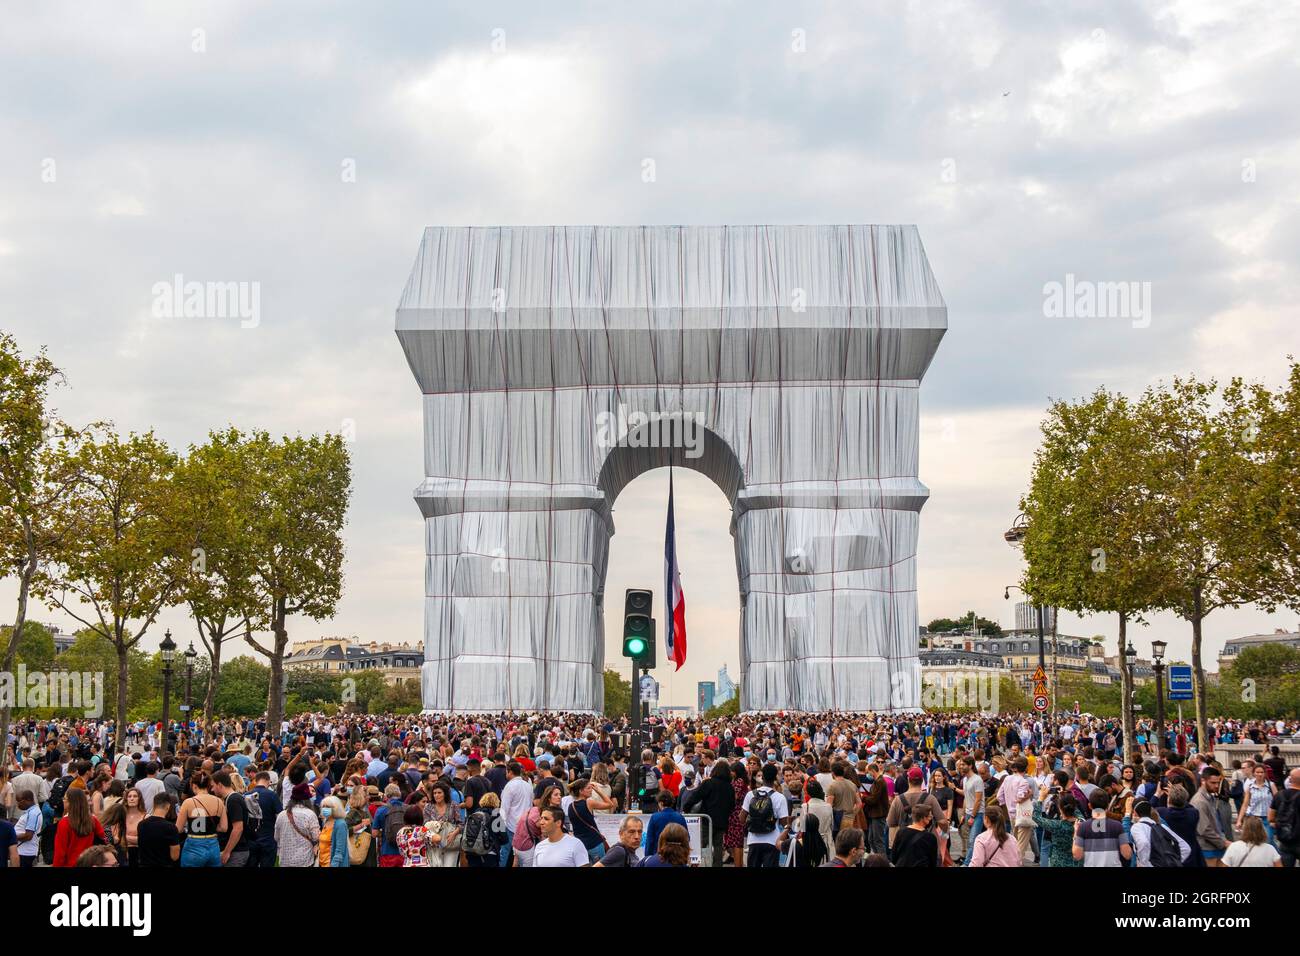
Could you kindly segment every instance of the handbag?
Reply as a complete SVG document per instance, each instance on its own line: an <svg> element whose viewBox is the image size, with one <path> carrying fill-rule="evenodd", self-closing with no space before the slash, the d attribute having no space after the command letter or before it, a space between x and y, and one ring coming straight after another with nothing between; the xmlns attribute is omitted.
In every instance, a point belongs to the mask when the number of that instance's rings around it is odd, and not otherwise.
<svg viewBox="0 0 1300 956"><path fill-rule="evenodd" d="M361 866L367 862L372 839L371 834L367 829L351 834L349 838L349 860L352 866Z"/></svg>
<svg viewBox="0 0 1300 956"><path fill-rule="evenodd" d="M426 826L430 832L438 835L442 838L435 849L450 851L454 850L459 851L462 847L462 835L456 823L449 820L432 820ZM454 834L449 839L448 834Z"/></svg>

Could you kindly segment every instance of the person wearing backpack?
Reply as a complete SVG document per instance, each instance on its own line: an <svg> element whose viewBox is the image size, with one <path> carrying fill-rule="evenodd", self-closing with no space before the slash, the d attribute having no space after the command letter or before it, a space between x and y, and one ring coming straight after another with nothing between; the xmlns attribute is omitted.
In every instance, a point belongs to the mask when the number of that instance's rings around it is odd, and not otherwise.
<svg viewBox="0 0 1300 956"><path fill-rule="evenodd" d="M176 770L175 765L175 758L169 754L162 759L161 780L165 789L177 804L183 801L186 797L183 780Z"/></svg>
<svg viewBox="0 0 1300 956"><path fill-rule="evenodd" d="M747 868L774 868L780 865L779 837L789 822L790 813L787 799L775 787L777 768L774 763L765 763L761 769L762 784L745 795L739 818L746 834Z"/></svg>
<svg viewBox="0 0 1300 956"><path fill-rule="evenodd" d="M1270 809L1270 822L1273 827L1282 867L1287 868L1295 867L1300 854L1300 768L1296 768L1286 777L1285 788L1278 793Z"/></svg>
<svg viewBox="0 0 1300 956"><path fill-rule="evenodd" d="M923 771L918 767L912 766L906 773L907 789L897 794L891 804L886 820L886 824L890 837L891 848L899 831L913 822L912 809L919 804L923 804L929 807L931 812L931 829L937 829L940 824L946 829L947 824L943 809L933 795L923 789Z"/></svg>
<svg viewBox="0 0 1300 956"><path fill-rule="evenodd" d="M374 818L373 840L379 845L378 866L388 868L403 867L403 858L396 841L396 834L404 827L403 818L405 805L401 797L400 787L396 784L389 784L384 791L386 803L377 809Z"/></svg>
<svg viewBox="0 0 1300 956"><path fill-rule="evenodd" d="M1130 833L1134 848L1133 865L1142 868L1173 868L1182 867L1191 854L1191 846L1165 824L1148 801L1140 800L1134 804L1132 812L1132 825Z"/></svg>
<svg viewBox="0 0 1300 956"><path fill-rule="evenodd" d="M522 868L531 866L533 853L537 843L541 840L540 817L540 806L531 806L518 818L512 839L512 847L514 858L514 866Z"/></svg>
<svg viewBox="0 0 1300 956"><path fill-rule="evenodd" d="M283 809L280 799L273 789L270 773L264 770L255 774L253 787L245 795L249 815L257 820L253 833L253 842L249 865L259 868L272 868L276 865L277 849L275 830L275 822ZM258 812L253 812L250 798L258 803Z"/></svg>
<svg viewBox="0 0 1300 956"><path fill-rule="evenodd" d="M234 774L231 770L222 770L213 775L213 793L226 803L227 830L218 834L223 867L245 867L249 865L253 843L262 817L262 809L256 794L238 792L233 788Z"/></svg>
<svg viewBox="0 0 1300 956"><path fill-rule="evenodd" d="M467 865L472 868L491 868L500 866L502 848L506 831L500 808L500 800L495 793L489 792L481 798L476 809L467 817L461 843L466 856Z"/></svg>
<svg viewBox="0 0 1300 956"><path fill-rule="evenodd" d="M65 797L74 779L72 775L68 774L55 777L50 784L49 796L46 802L56 818L63 817Z"/></svg>

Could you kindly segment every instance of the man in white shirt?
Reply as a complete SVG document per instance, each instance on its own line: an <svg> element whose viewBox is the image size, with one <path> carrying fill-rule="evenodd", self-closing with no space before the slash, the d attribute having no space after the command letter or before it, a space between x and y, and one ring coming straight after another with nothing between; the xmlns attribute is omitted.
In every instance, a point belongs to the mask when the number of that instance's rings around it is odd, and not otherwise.
<svg viewBox="0 0 1300 956"><path fill-rule="evenodd" d="M15 831L18 842L17 851L20 868L34 867L40 847L39 835L44 823L42 812L30 790L18 790L16 799L19 817L15 824Z"/></svg>
<svg viewBox="0 0 1300 956"><path fill-rule="evenodd" d="M777 768L774 763L764 763L761 771L763 784L746 795L742 806L741 825L745 827L748 854L747 867L759 868L778 867L780 859L778 844L780 836L789 822L790 816L788 801L775 787ZM771 801L771 814L776 823L770 831L763 829L757 831L751 828L749 817L754 800L760 795ZM767 821L760 821L756 815L755 822L762 828Z"/></svg>
<svg viewBox="0 0 1300 956"><path fill-rule="evenodd" d="M563 811L553 807L542 808L539 819L539 826L542 836L533 851L532 863L533 867L567 867L571 868L587 866L589 862L588 852L581 840L563 831Z"/></svg>
<svg viewBox="0 0 1300 956"><path fill-rule="evenodd" d="M46 779L35 773L35 763L33 758L27 757L22 762L22 771L11 780L14 794L20 793L24 790L31 791L38 805L45 802L48 798L50 793L50 784Z"/></svg>
<svg viewBox="0 0 1300 956"><path fill-rule="evenodd" d="M1177 842L1181 861L1187 861L1191 851L1190 846L1162 821L1147 801L1138 801L1134 806L1132 814L1133 825L1130 830L1130 837L1133 843L1134 865L1141 868L1150 868L1154 865L1150 861L1151 837L1153 828L1159 826Z"/></svg>
<svg viewBox="0 0 1300 956"><path fill-rule="evenodd" d="M164 783L157 778L158 764L151 761L145 766L146 776L142 779L135 782L135 789L140 793L143 807L146 813L151 812L154 799L158 793L165 789Z"/></svg>
<svg viewBox="0 0 1300 956"><path fill-rule="evenodd" d="M508 779L501 795L501 817L507 831L507 838L502 851L502 867L509 867L512 850L514 833L520 819L532 806L532 787L523 776L523 767L517 761L511 760L506 766Z"/></svg>
<svg viewBox="0 0 1300 956"><path fill-rule="evenodd" d="M131 754L125 750L115 755L113 766L114 778L125 783L129 780L130 772L130 768L133 762Z"/></svg>

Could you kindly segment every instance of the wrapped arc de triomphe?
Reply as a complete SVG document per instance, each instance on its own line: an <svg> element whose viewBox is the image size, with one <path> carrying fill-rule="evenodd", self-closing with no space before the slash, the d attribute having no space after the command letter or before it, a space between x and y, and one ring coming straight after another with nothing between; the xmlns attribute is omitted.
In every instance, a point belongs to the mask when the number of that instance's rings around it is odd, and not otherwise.
<svg viewBox="0 0 1300 956"><path fill-rule="evenodd" d="M908 710L920 707L915 557L919 515L929 491L918 479L919 384L946 329L946 309L915 226L613 227L427 228L396 316L396 332L423 395L425 476L414 495L424 517L426 542L424 707L436 711L598 711L603 707L604 587L615 498L639 473L668 464L700 470L720 487L731 504L739 592L742 710ZM641 416L660 423L659 437L690 421L703 428L692 450L638 434ZM706 574L681 553L686 591ZM691 633L695 653L719 636Z"/></svg>

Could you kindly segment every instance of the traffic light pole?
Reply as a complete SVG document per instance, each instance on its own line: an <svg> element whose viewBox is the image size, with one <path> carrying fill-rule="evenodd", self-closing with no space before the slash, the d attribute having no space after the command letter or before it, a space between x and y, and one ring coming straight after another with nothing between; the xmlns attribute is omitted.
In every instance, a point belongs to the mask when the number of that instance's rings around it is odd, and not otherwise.
<svg viewBox="0 0 1300 956"><path fill-rule="evenodd" d="M642 714L640 686L640 669L638 660L633 658L631 664L631 696L630 707L632 720L628 761L628 794L626 811L630 812L633 808L633 800L639 797L641 768L640 755L642 748L641 738L642 734Z"/></svg>

